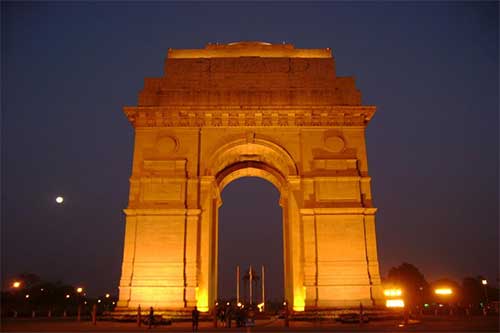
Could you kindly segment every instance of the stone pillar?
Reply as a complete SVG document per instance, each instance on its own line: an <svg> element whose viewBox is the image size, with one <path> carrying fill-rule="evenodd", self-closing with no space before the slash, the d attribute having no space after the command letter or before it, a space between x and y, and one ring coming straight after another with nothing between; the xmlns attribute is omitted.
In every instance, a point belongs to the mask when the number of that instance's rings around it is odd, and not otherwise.
<svg viewBox="0 0 500 333"><path fill-rule="evenodd" d="M120 281L119 286L119 300L117 304L117 308L127 308L131 297L131 285L133 274L135 254L135 248L137 227L136 216L132 215L127 215L125 223L125 235L123 257L122 268L122 272Z"/></svg>
<svg viewBox="0 0 500 333"><path fill-rule="evenodd" d="M208 311L216 297L217 273L216 269L217 265L217 246L215 233L217 229L216 224L217 205L216 201L218 190L214 176L206 176L201 178L200 183L200 192L201 214L199 233L199 266L198 277L197 304L198 310L202 312Z"/></svg>

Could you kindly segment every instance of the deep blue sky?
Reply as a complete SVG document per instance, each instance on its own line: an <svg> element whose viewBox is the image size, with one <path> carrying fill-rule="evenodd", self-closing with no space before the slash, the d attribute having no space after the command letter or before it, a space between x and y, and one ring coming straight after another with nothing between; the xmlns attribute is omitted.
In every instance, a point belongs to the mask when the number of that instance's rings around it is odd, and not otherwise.
<svg viewBox="0 0 500 333"><path fill-rule="evenodd" d="M381 274L404 261L416 264L429 280L445 277L460 279L467 275L484 274L492 282L498 279L499 202L498 91L498 2L362 3L315 2L243 3L53 3L2 3L1 94L2 121L1 244L2 276L4 280L21 271L35 272L49 279L59 279L88 286L92 294L116 289L120 273L124 228L122 209L126 207L133 146L133 130L121 110L122 106L135 105L145 77L161 76L167 48L202 48L206 43L259 40L276 43L289 42L300 48L332 48L339 75L354 75L365 104L376 105L378 110L367 130L369 168L375 205L379 208L376 221ZM265 228L272 223L271 234L281 240L280 215L276 190L268 183L247 179L230 184L223 194L225 202L221 212L221 256L226 268L239 261L228 254L245 228ZM253 259L242 253L241 262L262 262L264 255L272 267L282 265L281 253L274 253L271 241L259 241L258 235L247 232L247 240L259 243L271 254L257 253ZM254 218L241 212L249 207L261 207L270 202L267 218ZM56 194L64 194L67 200L62 207L53 202ZM279 291L281 281L276 277L268 287ZM246 199L253 206L241 207Z"/></svg>

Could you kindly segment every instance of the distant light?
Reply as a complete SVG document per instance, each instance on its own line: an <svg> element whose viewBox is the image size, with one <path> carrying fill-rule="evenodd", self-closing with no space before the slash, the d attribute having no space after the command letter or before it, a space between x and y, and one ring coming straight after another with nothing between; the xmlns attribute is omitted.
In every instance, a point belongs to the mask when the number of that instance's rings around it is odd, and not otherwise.
<svg viewBox="0 0 500 333"><path fill-rule="evenodd" d="M439 289L435 289L435 294L440 295L451 295L453 292L451 288L437 288Z"/></svg>
<svg viewBox="0 0 500 333"><path fill-rule="evenodd" d="M287 302L285 300L283 303L283 306L287 306Z"/></svg>
<svg viewBox="0 0 500 333"><path fill-rule="evenodd" d="M98 303L101 303L101 301L102 300L98 299Z"/></svg>
<svg viewBox="0 0 500 333"><path fill-rule="evenodd" d="M242 305L241 301L240 303L239 301L237 304L237 307L241 307Z"/></svg>
<svg viewBox="0 0 500 333"><path fill-rule="evenodd" d="M84 304L87 304L87 301L84 301Z"/></svg>
<svg viewBox="0 0 500 333"><path fill-rule="evenodd" d="M21 286L21 282L17 281L14 281L12 285L13 288L19 288Z"/></svg>
<svg viewBox="0 0 500 333"><path fill-rule="evenodd" d="M220 304L217 302L216 301L215 306L218 306Z"/></svg>
<svg viewBox="0 0 500 333"><path fill-rule="evenodd" d="M77 293L82 293L83 292L83 288L81 287L77 287L79 288L76 288Z"/></svg>
<svg viewBox="0 0 500 333"><path fill-rule="evenodd" d="M484 285L487 285L487 280L486 279L482 279L481 283Z"/></svg>
<svg viewBox="0 0 500 333"><path fill-rule="evenodd" d="M105 295L106 298L109 298L110 296L109 292L108 294L107 292Z"/></svg>
<svg viewBox="0 0 500 333"><path fill-rule="evenodd" d="M402 290L400 289L385 289L384 291L384 295L388 297L401 296L402 294Z"/></svg>
<svg viewBox="0 0 500 333"><path fill-rule="evenodd" d="M44 290L44 288L42 288L39 290L43 292Z"/></svg>
<svg viewBox="0 0 500 333"><path fill-rule="evenodd" d="M230 302L227 302L226 305L229 306L230 304Z"/></svg>
<svg viewBox="0 0 500 333"><path fill-rule="evenodd" d="M67 293L65 297L67 298L70 298L70 295L68 294Z"/></svg>
<svg viewBox="0 0 500 333"><path fill-rule="evenodd" d="M391 308L403 308L405 305L404 301L401 299L388 299L390 300L386 300L386 307Z"/></svg>
<svg viewBox="0 0 500 333"><path fill-rule="evenodd" d="M441 307L445 306L442 304L437 305L440 307Z"/></svg>
<svg viewBox="0 0 500 333"><path fill-rule="evenodd" d="M263 312L264 306L264 302L263 302L261 303L260 303L257 305L259 312Z"/></svg>
<svg viewBox="0 0 500 333"><path fill-rule="evenodd" d="M115 305L116 304L113 300L112 304Z"/></svg>
<svg viewBox="0 0 500 333"><path fill-rule="evenodd" d="M63 203L64 199L62 196L58 196L57 198L56 196L56 202L59 204Z"/></svg>
<svg viewBox="0 0 500 333"><path fill-rule="evenodd" d="M31 296L28 294L26 294L25 297L27 299Z"/></svg>
<svg viewBox="0 0 500 333"><path fill-rule="evenodd" d="M430 304L426 303L425 302L424 307L428 308L426 307L429 307L429 305Z"/></svg>

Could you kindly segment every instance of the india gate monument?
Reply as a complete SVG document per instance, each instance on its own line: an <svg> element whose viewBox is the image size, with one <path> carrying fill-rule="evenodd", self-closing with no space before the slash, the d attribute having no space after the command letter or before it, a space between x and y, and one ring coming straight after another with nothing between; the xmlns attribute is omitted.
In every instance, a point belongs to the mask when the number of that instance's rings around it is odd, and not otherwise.
<svg viewBox="0 0 500 333"><path fill-rule="evenodd" d="M336 77L335 62L330 49L299 49L290 44L272 44L260 42L239 42L227 44L208 44L204 49L169 49L162 78L146 78L136 106L125 107L124 112L136 131L128 206L125 210L126 222L122 269L117 311L135 311L139 305L145 310L152 306L159 311L189 311L196 305L200 311L211 311L217 298L218 270L218 210L222 203L221 193L226 185L240 177L260 177L272 183L279 190L282 213L285 297L294 311L378 305L383 304L376 243L375 218L367 160L365 129L377 108L361 104L361 95L352 77Z"/></svg>

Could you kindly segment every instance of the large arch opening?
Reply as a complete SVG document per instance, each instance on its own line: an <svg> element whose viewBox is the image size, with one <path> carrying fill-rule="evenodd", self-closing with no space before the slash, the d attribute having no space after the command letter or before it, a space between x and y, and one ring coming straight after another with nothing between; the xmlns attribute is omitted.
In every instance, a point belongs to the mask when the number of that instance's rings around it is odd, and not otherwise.
<svg viewBox="0 0 500 333"><path fill-rule="evenodd" d="M261 277L261 265L265 266L265 301L278 302L284 299L284 265L283 242L283 216L282 209L279 204L280 196L279 189L268 180L253 176L246 176L241 178L233 179L224 187L221 195L222 205L219 209L218 242L218 291L219 299L226 300L235 300L237 295L236 266L240 265L240 300L246 303L250 302L249 283L244 277L251 265L259 278L254 285L253 300L254 304L262 302ZM259 174L250 170L245 170L250 174Z"/></svg>
<svg viewBox="0 0 500 333"><path fill-rule="evenodd" d="M291 186L296 186L297 167L288 152L278 145L269 141L253 137L249 140L238 140L227 143L214 152L206 169L208 182L212 179L213 183L211 200L213 204L210 215L213 219L210 244L211 254L209 261L208 299L234 298L236 291L236 280L235 273L236 257L231 264L226 262L225 258L219 258L219 254L223 255L223 249L219 252L218 247L221 246L219 239L221 233L218 232L220 215L219 207L223 202L221 195L229 184L243 178L258 177L260 182L266 181L272 184L262 183L272 187L269 191L279 193L273 201L279 201L279 208L275 206L281 216L275 225L278 229L270 234L275 234L270 243L279 238L278 249L263 249L258 257L266 258L266 251L278 251L279 264L262 262L262 259L248 259L248 266L240 259L240 271L242 278L251 262L256 265L258 271L261 264L270 265L284 272L273 272L265 275L269 277L278 274L278 278L273 278L273 291L266 297L266 301L274 298L278 298L292 301L296 310L304 310L304 289L296 287L302 285L300 274L299 252L291 250L295 241L297 247L300 240L292 239L291 235L296 233L297 223L297 209L295 200L290 200ZM228 282L219 282L219 273L224 277L228 274ZM241 296L245 295L244 284L240 291ZM248 202L253 198L243 198L242 202ZM258 236L250 240L258 243ZM242 219L241 215L233 218ZM226 287L231 291L226 293ZM251 226L252 222L246 223ZM230 276L233 276L232 283Z"/></svg>

